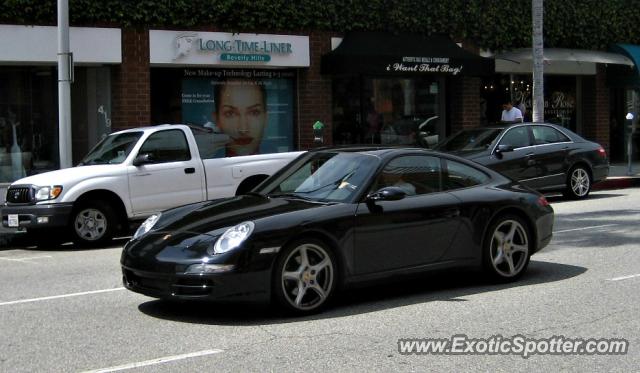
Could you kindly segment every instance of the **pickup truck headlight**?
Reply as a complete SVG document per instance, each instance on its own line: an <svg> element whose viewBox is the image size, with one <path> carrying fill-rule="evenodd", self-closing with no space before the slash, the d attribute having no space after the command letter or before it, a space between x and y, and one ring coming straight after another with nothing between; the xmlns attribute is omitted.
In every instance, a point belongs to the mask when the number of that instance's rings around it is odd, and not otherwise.
<svg viewBox="0 0 640 373"><path fill-rule="evenodd" d="M152 229L159 219L161 215L160 213L152 215L146 219L136 231L132 239L136 239L140 237L145 234Z"/></svg>
<svg viewBox="0 0 640 373"><path fill-rule="evenodd" d="M254 229L255 225L252 221L247 221L237 225L226 230L214 244L214 253L219 254L227 252L238 247L250 236Z"/></svg>
<svg viewBox="0 0 640 373"><path fill-rule="evenodd" d="M58 197L62 191L63 187L59 185L54 186L45 186L37 188L35 193L35 197L36 201L41 201L50 200L54 199Z"/></svg>

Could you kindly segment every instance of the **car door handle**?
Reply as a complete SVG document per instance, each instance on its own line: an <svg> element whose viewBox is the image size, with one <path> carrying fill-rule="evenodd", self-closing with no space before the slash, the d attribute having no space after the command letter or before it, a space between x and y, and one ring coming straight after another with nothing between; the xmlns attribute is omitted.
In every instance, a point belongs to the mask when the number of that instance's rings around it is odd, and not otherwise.
<svg viewBox="0 0 640 373"><path fill-rule="evenodd" d="M187 168L184 169L185 174L194 174L195 172L195 168L191 167Z"/></svg>
<svg viewBox="0 0 640 373"><path fill-rule="evenodd" d="M151 173L144 173L140 174L136 174L133 176L138 176L140 177L147 176L151 175Z"/></svg>
<svg viewBox="0 0 640 373"><path fill-rule="evenodd" d="M455 209L451 209L445 210L443 216L449 218L454 218L459 216L460 214L460 210L456 208Z"/></svg>

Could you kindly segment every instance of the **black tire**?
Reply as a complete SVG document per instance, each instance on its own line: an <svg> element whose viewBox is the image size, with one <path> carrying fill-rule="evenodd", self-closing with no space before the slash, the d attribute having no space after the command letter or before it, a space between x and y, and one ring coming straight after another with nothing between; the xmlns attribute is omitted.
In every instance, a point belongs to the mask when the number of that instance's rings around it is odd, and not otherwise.
<svg viewBox="0 0 640 373"><path fill-rule="evenodd" d="M483 244L483 268L486 274L492 279L499 282L510 282L519 279L527 269L532 251L532 236L527 224L521 217L511 214L506 214L494 219L488 229Z"/></svg>
<svg viewBox="0 0 640 373"><path fill-rule="evenodd" d="M335 256L325 243L316 239L308 238L295 241L286 247L280 254L275 263L272 280L273 295L277 305L290 314L301 315L311 314L319 311L327 305L335 292L338 279L338 269ZM307 257L305 266L303 262L301 250L305 251ZM285 273L291 275L285 279ZM302 288L302 297L298 296ZM295 273L295 278L291 276Z"/></svg>
<svg viewBox="0 0 640 373"><path fill-rule="evenodd" d="M118 227L117 216L113 209L107 202L98 200L93 200L81 204L74 208L69 221L69 228L73 241L78 245L92 247L103 245L111 241Z"/></svg>
<svg viewBox="0 0 640 373"><path fill-rule="evenodd" d="M592 185L592 179L590 170L586 166L578 165L571 169L567 177L566 187L562 194L567 198L576 200L585 198L589 195Z"/></svg>

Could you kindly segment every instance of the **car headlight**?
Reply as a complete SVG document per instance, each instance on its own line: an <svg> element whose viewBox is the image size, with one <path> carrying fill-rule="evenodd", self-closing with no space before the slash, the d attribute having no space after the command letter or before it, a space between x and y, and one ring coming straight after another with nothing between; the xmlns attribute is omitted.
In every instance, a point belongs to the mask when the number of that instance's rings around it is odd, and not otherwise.
<svg viewBox="0 0 640 373"><path fill-rule="evenodd" d="M227 252L238 247L250 236L254 229L255 225L252 221L247 221L237 225L226 230L214 244L214 254L219 254Z"/></svg>
<svg viewBox="0 0 640 373"><path fill-rule="evenodd" d="M159 219L161 215L160 213L152 215L146 219L136 231L133 237L135 239L145 234L152 229Z"/></svg>
<svg viewBox="0 0 640 373"><path fill-rule="evenodd" d="M54 186L45 186L37 188L35 193L35 197L36 201L40 201L51 200L57 198L61 194L63 187L59 185Z"/></svg>

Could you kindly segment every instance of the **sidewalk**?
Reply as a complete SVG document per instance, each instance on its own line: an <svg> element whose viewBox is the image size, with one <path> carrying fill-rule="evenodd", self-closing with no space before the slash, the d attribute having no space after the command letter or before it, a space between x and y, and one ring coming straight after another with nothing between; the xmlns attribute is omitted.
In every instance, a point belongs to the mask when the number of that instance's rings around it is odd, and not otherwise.
<svg viewBox="0 0 640 373"><path fill-rule="evenodd" d="M640 187L640 162L636 162L632 164L632 172L630 176L628 173L628 163L616 163L610 164L609 176L606 180L596 184L593 186L593 190L599 190L620 189L634 187Z"/></svg>

